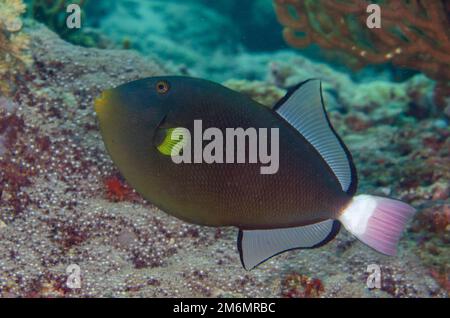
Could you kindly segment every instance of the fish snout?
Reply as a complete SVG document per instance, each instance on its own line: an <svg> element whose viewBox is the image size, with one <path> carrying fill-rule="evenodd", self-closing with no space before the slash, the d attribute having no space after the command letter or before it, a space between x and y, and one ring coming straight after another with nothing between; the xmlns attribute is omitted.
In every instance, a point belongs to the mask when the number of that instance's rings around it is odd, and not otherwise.
<svg viewBox="0 0 450 318"><path fill-rule="evenodd" d="M98 116L105 108L106 108L109 103L112 94L112 90L104 90L94 101L94 109Z"/></svg>

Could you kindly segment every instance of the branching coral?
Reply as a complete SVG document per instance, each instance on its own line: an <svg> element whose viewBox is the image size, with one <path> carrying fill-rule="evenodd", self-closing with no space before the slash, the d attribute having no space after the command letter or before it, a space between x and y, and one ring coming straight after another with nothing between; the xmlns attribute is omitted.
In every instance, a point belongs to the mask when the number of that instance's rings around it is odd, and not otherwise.
<svg viewBox="0 0 450 318"><path fill-rule="evenodd" d="M21 14L23 14L26 8L21 0L0 0L0 93L5 94L11 90L11 83L17 70L21 68L28 63L30 59L23 51L28 47L28 36L21 32L22 26L22 22L20 18Z"/></svg>
<svg viewBox="0 0 450 318"><path fill-rule="evenodd" d="M400 0L396 1L382 0L376 1L381 7L382 28L378 29L369 29L366 24L368 16L367 7L374 1L358 0L274 0L278 19L285 27L283 32L285 40L292 46L300 48L315 44L324 49L340 51L346 55L350 61L360 67L370 64L378 64L391 62L394 66L417 69L438 82L436 89L436 101L440 104L444 104L444 97L450 96L450 4L445 0L426 1L422 0Z"/></svg>

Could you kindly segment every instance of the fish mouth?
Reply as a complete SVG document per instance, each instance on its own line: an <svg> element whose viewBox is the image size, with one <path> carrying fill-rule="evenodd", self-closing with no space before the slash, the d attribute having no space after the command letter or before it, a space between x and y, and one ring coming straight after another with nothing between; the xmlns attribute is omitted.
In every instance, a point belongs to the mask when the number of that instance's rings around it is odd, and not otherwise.
<svg viewBox="0 0 450 318"><path fill-rule="evenodd" d="M111 95L111 90L105 90L107 91L103 91L94 101L94 109L97 114L99 116L109 103Z"/></svg>

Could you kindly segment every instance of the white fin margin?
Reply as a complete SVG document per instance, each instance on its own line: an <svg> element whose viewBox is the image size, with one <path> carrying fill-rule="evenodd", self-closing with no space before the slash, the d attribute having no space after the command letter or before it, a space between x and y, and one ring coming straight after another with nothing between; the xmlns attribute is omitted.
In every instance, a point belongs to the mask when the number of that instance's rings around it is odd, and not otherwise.
<svg viewBox="0 0 450 318"><path fill-rule="evenodd" d="M346 153L338 139L330 126L322 103L321 90L321 84L320 80L309 80L302 85L294 92L289 97L276 111L282 117L302 134L309 143L313 145L323 158L336 176L343 190L347 191L351 185L352 179L351 167Z"/></svg>

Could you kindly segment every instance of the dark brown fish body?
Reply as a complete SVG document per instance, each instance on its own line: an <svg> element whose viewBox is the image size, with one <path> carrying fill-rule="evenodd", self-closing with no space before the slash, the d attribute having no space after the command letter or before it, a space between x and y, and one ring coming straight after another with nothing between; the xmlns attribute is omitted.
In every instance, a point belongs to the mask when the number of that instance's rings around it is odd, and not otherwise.
<svg viewBox="0 0 450 318"><path fill-rule="evenodd" d="M384 253L392 255L404 225L415 209L399 201L366 195L354 196L357 184L356 172L349 152L332 128L324 109L320 81L310 80L296 86L271 110L241 94L209 81L182 77L155 77L129 83L103 93L95 104L105 145L115 163L128 182L145 198L169 214L192 223L210 226L234 226L239 228L238 243L242 264L247 268L252 268L272 256L289 249L319 247L334 238L340 227L340 222L363 242ZM278 172L271 174L261 174L261 168L266 163L175 163L165 147L174 141L166 143L166 137L179 127L186 129L192 138L192 151L199 145L200 151L211 142L197 136L194 122L200 120L202 127L200 134L211 127L223 132L223 155L227 152L226 129L267 129L269 153L272 145L272 129L278 129L279 153ZM393 216L385 214L394 210ZM247 159L251 150L246 150Z"/></svg>
<svg viewBox="0 0 450 318"><path fill-rule="evenodd" d="M124 153L123 164L117 162L122 173L138 192L165 211L184 220L201 225L218 226L234 225L243 228L276 228L308 224L335 217L351 198L341 188L336 178L319 153L294 129L273 111L245 96L221 86L205 81L191 80L187 85L183 100L178 102L179 106L169 108L163 124L173 127L184 127L194 132L193 124L195 119L202 119L203 130L213 126L225 132L226 128L234 127L249 128L279 128L279 169L277 173L264 175L260 173L261 164L248 163L238 164L221 163L205 164L175 164L169 156L162 155L152 144L154 137L150 129L147 136L143 136L144 129L131 130L128 136L123 136L124 130L113 128L120 138L126 137L127 142L121 143L105 142L110 153ZM101 126L106 135L108 127ZM125 120L118 113L119 120ZM111 127L120 127L119 123Z"/></svg>

